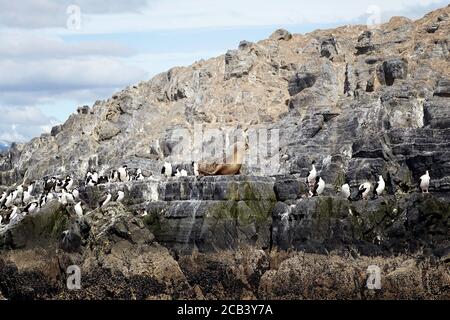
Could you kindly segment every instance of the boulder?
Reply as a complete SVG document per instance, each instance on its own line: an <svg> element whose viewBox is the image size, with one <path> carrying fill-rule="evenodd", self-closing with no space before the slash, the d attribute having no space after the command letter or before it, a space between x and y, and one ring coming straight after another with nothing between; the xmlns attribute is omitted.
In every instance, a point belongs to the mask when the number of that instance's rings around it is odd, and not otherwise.
<svg viewBox="0 0 450 320"><path fill-rule="evenodd" d="M385 61L379 66L377 72L379 81L384 84L391 87L396 79L406 79L408 72L408 63L405 59L397 58L393 58Z"/></svg>
<svg viewBox="0 0 450 320"><path fill-rule="evenodd" d="M292 34L288 31L284 29L277 29L270 37L270 39L279 41L282 40L288 41L288 40L292 39Z"/></svg>

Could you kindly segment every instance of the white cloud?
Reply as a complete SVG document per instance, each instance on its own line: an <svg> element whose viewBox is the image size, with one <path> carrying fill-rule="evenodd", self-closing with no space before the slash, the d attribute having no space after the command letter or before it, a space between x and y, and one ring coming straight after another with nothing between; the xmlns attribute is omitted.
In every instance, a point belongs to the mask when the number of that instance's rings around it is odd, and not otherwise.
<svg viewBox="0 0 450 320"><path fill-rule="evenodd" d="M34 61L20 61L4 59L0 61L0 69L2 72L0 75L0 89L10 91L52 91L57 92L68 90L94 88L108 88L124 86L145 78L146 73L138 68L128 66L118 60L107 58L99 57L95 58L50 59Z"/></svg>
<svg viewBox="0 0 450 320"><path fill-rule="evenodd" d="M64 28L68 19L67 8L71 5L78 5L84 14L105 14L129 12L139 12L140 9L146 7L149 1L147 0L129 0L125 1L107 0L24 0L18 1L4 0L0 0L0 25L11 27L26 28L47 28L51 27Z"/></svg>
<svg viewBox="0 0 450 320"><path fill-rule="evenodd" d="M253 26L313 24L327 24L360 21L363 16L367 15L367 9L372 5L377 5L382 12L401 13L415 7L422 7L440 3L445 6L445 1L439 0L380 0L375 2L371 0L347 1L336 1L332 0L314 1L285 0L271 1L249 0L245 1L237 0L219 1L201 0L173 0L169 1L157 1L151 6L138 13L90 14L83 17L81 30L77 31L82 34L89 34L119 32L137 32L157 30L169 30L198 28ZM73 31L63 31L69 33Z"/></svg>
<svg viewBox="0 0 450 320"><path fill-rule="evenodd" d="M66 58L72 56L127 56L135 53L131 49L122 45L112 42L88 41L73 43L64 42L60 37L49 35L41 35L36 32L14 31L0 31L0 57L41 59L42 58Z"/></svg>
<svg viewBox="0 0 450 320"><path fill-rule="evenodd" d="M0 0L0 139L22 141L51 129L56 120L43 114L37 106L60 106L63 100L67 106L67 101L85 103L110 96L112 92L177 65L187 65L201 58L207 58L224 53L219 51L163 53L136 52L119 43L94 41L68 42L61 37L67 35L86 35L102 33L116 35L131 32L130 37L139 38L139 32L161 30L180 30L202 28L214 32L214 28L226 28L268 26L274 27L305 24L330 24L365 23L368 7L374 4L380 7L383 20L394 14L418 17L434 7L448 5L444 0L377 0L342 1L324 0L320 1L284 0L273 1L245 0L212 1L208 0L136 0L126 1L104 0L28 0L20 1ZM79 5L81 12L81 30L70 30L66 28L68 16L67 7L72 4ZM62 119L62 108L47 110L48 114L55 112ZM166 40L176 42L181 34ZM207 48L212 51L218 48Z"/></svg>
<svg viewBox="0 0 450 320"><path fill-rule="evenodd" d="M24 142L28 140L32 137L37 136L45 132L49 132L54 125L58 124L58 121L52 117L45 116L37 107L0 107L0 114L2 115L0 118L0 140L4 140L12 142Z"/></svg>
<svg viewBox="0 0 450 320"><path fill-rule="evenodd" d="M56 120L52 118L45 116L38 108L34 107L26 107L14 108L0 107L0 113L2 116L0 119L0 124L7 125L15 126L20 125L26 125L37 126L46 125L51 122Z"/></svg>

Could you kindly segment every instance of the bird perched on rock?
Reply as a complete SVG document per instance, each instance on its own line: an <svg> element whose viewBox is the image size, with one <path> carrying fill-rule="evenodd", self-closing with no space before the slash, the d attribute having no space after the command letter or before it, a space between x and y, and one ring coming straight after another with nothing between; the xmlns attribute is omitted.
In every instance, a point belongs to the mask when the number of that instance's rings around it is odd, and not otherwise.
<svg viewBox="0 0 450 320"><path fill-rule="evenodd" d="M80 202L76 203L74 207L75 212L78 217L83 217L83 209L81 204L81 200Z"/></svg>
<svg viewBox="0 0 450 320"><path fill-rule="evenodd" d="M34 190L34 186L35 182L33 181L31 181L27 188L28 195L29 193L31 196Z"/></svg>
<svg viewBox="0 0 450 320"><path fill-rule="evenodd" d="M116 202L121 202L124 198L125 195L123 191L119 190L118 193L118 195L116 199Z"/></svg>
<svg viewBox="0 0 450 320"><path fill-rule="evenodd" d="M23 211L25 214L32 213L37 209L38 209L38 205L39 206L37 202L33 201L34 202L31 202L25 207Z"/></svg>
<svg viewBox="0 0 450 320"><path fill-rule="evenodd" d="M124 165L117 170L118 172L119 181L122 182L124 182L129 181L129 177L128 172L127 165Z"/></svg>
<svg viewBox="0 0 450 320"><path fill-rule="evenodd" d="M99 200L99 207L104 207L111 201L112 195L108 192L106 193L105 193L103 197Z"/></svg>
<svg viewBox="0 0 450 320"><path fill-rule="evenodd" d="M62 204L64 206L68 204L67 200L66 195L67 194L63 193L59 196L58 195L58 200L60 204Z"/></svg>
<svg viewBox="0 0 450 320"><path fill-rule="evenodd" d="M74 183L74 180L69 176L67 176L64 182L64 189L67 191L71 191Z"/></svg>
<svg viewBox="0 0 450 320"><path fill-rule="evenodd" d="M112 182L118 182L119 180L119 174L117 170L112 170L110 176L109 181Z"/></svg>
<svg viewBox="0 0 450 320"><path fill-rule="evenodd" d="M98 184L105 184L109 182L109 178L106 176L103 175L99 176L98 180Z"/></svg>
<svg viewBox="0 0 450 320"><path fill-rule="evenodd" d="M359 186L359 188L358 197L363 199L367 199L369 197L370 191L372 187L372 184L369 182L365 182Z"/></svg>
<svg viewBox="0 0 450 320"><path fill-rule="evenodd" d="M309 184L310 189L313 189L316 182L317 175L317 171L315 167L315 161L313 161L312 164L312 168L307 178L308 186Z"/></svg>
<svg viewBox="0 0 450 320"><path fill-rule="evenodd" d="M4 203L5 202L8 195L8 194L5 190L2 194L2 196L0 198L0 208L3 207Z"/></svg>
<svg viewBox="0 0 450 320"><path fill-rule="evenodd" d="M74 198L72 193L68 192L67 193L65 189L63 189L62 192L61 197L64 197L66 201L66 204L74 204L75 202Z"/></svg>
<svg viewBox="0 0 450 320"><path fill-rule="evenodd" d="M24 190L23 185L19 185L16 189L18 198L19 197L22 197Z"/></svg>
<svg viewBox="0 0 450 320"><path fill-rule="evenodd" d="M165 162L161 170L161 174L165 175L167 177L171 177L172 175L172 165L170 163L166 162Z"/></svg>
<svg viewBox="0 0 450 320"><path fill-rule="evenodd" d="M13 206L12 210L9 216L9 220L10 222L16 219L17 218L19 213L20 213L17 206Z"/></svg>
<svg viewBox="0 0 450 320"><path fill-rule="evenodd" d="M145 176L143 174L141 169L137 169L136 174L136 180L141 181L145 179Z"/></svg>
<svg viewBox="0 0 450 320"><path fill-rule="evenodd" d="M420 185L419 185L422 192L423 193L429 193L430 177L428 169L425 174L420 177Z"/></svg>
<svg viewBox="0 0 450 320"><path fill-rule="evenodd" d="M30 202L32 198L30 192L29 194L28 190L23 191L22 202L25 206L26 205Z"/></svg>
<svg viewBox="0 0 450 320"><path fill-rule="evenodd" d="M382 176L380 175L379 177L379 181L375 184L374 191L374 196L381 196L385 189L385 182Z"/></svg>
<svg viewBox="0 0 450 320"><path fill-rule="evenodd" d="M350 199L351 194L350 187L348 183L344 183L346 184L342 185L341 190L341 195L346 199Z"/></svg>
<svg viewBox="0 0 450 320"><path fill-rule="evenodd" d="M4 205L6 208L9 208L13 206L15 198L17 197L17 191L15 191L11 192L7 197Z"/></svg>
<svg viewBox="0 0 450 320"><path fill-rule="evenodd" d="M182 177L187 176L187 171L185 169L179 170L179 168L176 169L175 177Z"/></svg>
<svg viewBox="0 0 450 320"><path fill-rule="evenodd" d="M313 190L314 191L310 192L310 196L320 196L323 192L325 188L325 184L324 180L320 177L316 177L316 180L314 185Z"/></svg>
<svg viewBox="0 0 450 320"><path fill-rule="evenodd" d="M54 190L56 186L56 178L52 177L50 178L44 178L44 192L48 193Z"/></svg>
<svg viewBox="0 0 450 320"><path fill-rule="evenodd" d="M96 186L98 184L99 176L97 172L95 171L93 172L88 172L86 176L86 183L85 181L86 186Z"/></svg>
<svg viewBox="0 0 450 320"><path fill-rule="evenodd" d="M55 191L59 193L64 187L64 182L62 180L58 179L56 179L56 183L54 189Z"/></svg>
<svg viewBox="0 0 450 320"><path fill-rule="evenodd" d="M194 172L194 176L199 176L199 170L198 163L196 162L192 162L193 172Z"/></svg>
<svg viewBox="0 0 450 320"><path fill-rule="evenodd" d="M71 191L73 197L75 201L79 200L79 193L78 189L73 189L72 192Z"/></svg>

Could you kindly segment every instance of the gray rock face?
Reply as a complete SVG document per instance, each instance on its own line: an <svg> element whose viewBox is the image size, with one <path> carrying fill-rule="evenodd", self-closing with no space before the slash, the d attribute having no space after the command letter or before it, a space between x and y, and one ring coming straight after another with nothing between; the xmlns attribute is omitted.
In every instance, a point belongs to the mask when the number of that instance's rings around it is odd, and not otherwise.
<svg viewBox="0 0 450 320"><path fill-rule="evenodd" d="M299 73L294 76L294 77L290 79L289 84L288 90L290 95L293 96L305 89L313 86L316 80L316 78L314 74L306 73Z"/></svg>
<svg viewBox="0 0 450 320"><path fill-rule="evenodd" d="M448 297L448 270L438 264L416 267L407 261L401 267L393 255L406 253L448 261L450 197L450 121L448 36L450 27L449 6L415 21L397 17L373 30L358 26L316 31L301 36L279 29L268 39L254 43L244 42L224 55L186 67L174 68L149 80L129 87L105 101L82 107L62 125L26 144L12 145L7 154L0 154L0 190L48 176L73 176L81 182L88 170L97 170L102 176L123 164L153 176L146 180L80 188L80 197L86 207L85 220L76 222L71 211L52 201L38 213L26 216L20 223L0 230L0 248L9 250L10 262L4 263L0 254L0 282L9 284L1 292L8 297L53 297L56 291L65 297L188 298L299 298L326 297L373 298L364 288L365 278L361 276L370 261L358 258L358 254L383 256L378 261L389 269L387 288L378 298ZM278 153L262 156L279 160L275 166L248 164L248 155L238 176L163 178L160 173L163 162L168 161L192 173L191 158L175 154L188 143L177 136L177 130L184 129L183 137L189 136L198 124L209 129L279 129ZM42 275L54 269L57 279L63 266L80 263L87 272L86 283L90 289L77 295L55 287ZM360 184L367 181L375 183L380 174L386 182L385 194L374 199L349 201L339 197L340 186L349 180L353 200ZM28 250L27 262L36 255L46 268L38 268L35 285L45 289L32 292L18 277L34 278L22 270L21 249ZM313 161L326 186L322 196L309 198L306 180ZM419 270L436 278L432 295L425 280L406 275L406 270ZM332 284L343 281L322 275L326 264L331 275L351 264L345 271L349 286ZM419 178L427 170L431 173L430 194L419 194ZM99 198L107 191L113 195L112 203L99 209ZM352 255L353 259L340 257L329 263L327 255L330 251ZM33 250L50 250L56 260L50 263ZM121 204L115 202L119 189L126 195ZM206 148L219 134L199 142ZM301 285L292 286L292 279L302 279ZM263 141L257 147L258 151L270 143ZM248 153L256 146L248 140Z"/></svg>
<svg viewBox="0 0 450 320"><path fill-rule="evenodd" d="M92 106L84 106L51 134L35 138L27 144L12 146L8 154L0 156L0 185L8 186L23 180L36 180L48 175L73 174L80 180L90 168L106 173L124 163L158 175L163 161L176 161L174 151L183 145L171 136L181 127L192 133L195 123L218 129L226 126L246 128L254 126L280 130L280 151L289 158L270 173L263 172L270 175L297 174L306 177L312 159L316 161L327 184L335 189L347 177L374 177L383 172L395 176L398 171L403 176L393 178L393 190L399 189L398 183L416 184L416 181L402 182L403 178L420 176L423 172L410 171L423 166L412 165L406 159L422 156L429 157L425 152L437 152L436 158L444 160L448 151L443 134L448 127L448 35L449 19L438 19L448 14L448 7L436 11L417 21L396 18L374 30L367 30L362 26L319 31L304 35L293 35L284 30L278 30L268 39L255 43L243 42L239 50L233 50L222 56L195 64L189 67L174 68L151 79L127 88L105 101L98 101ZM428 151L405 147L401 152L395 142L403 132L412 137L427 137L427 144L433 147L441 143L444 147L437 151L424 145ZM450 177L441 175L442 169L432 174L432 187L439 191ZM244 165L243 172L250 175L260 174L260 168ZM430 22L440 24L433 34L425 31ZM359 165L380 171L369 173Z"/></svg>
<svg viewBox="0 0 450 320"><path fill-rule="evenodd" d="M240 51L236 50L229 50L225 56L225 80L228 80L234 77L237 78L241 78L244 76L248 75L250 71L253 66L255 60L255 56L247 52L244 53Z"/></svg>
<svg viewBox="0 0 450 320"><path fill-rule="evenodd" d="M395 79L405 79L408 73L408 65L407 61L398 58L394 58L383 62L380 66L378 70L378 74L379 80L382 84L385 84L389 86L393 86Z"/></svg>
<svg viewBox="0 0 450 320"><path fill-rule="evenodd" d="M106 188L114 197L120 189L126 194L123 204L131 208L134 213L141 214L147 212L144 221L155 236L158 242L181 253L191 253L194 248L204 252L209 252L219 250L236 249L242 245L253 245L265 248L270 248L271 216L271 211L276 199L274 191L274 178L263 177L229 176L200 177L188 177L157 182L138 182L120 183L96 187L89 187L80 189L80 196L84 202L94 209L98 207L99 199Z"/></svg>
<svg viewBox="0 0 450 320"><path fill-rule="evenodd" d="M450 127L450 105L446 99L440 98L432 98L425 103L424 108L424 113L425 125L431 128L436 129L445 129Z"/></svg>
<svg viewBox="0 0 450 320"><path fill-rule="evenodd" d="M377 255L385 253L408 251L414 252L420 249L433 249L437 255L450 245L447 233L447 226L450 210L448 199L437 199L429 195L416 194L410 197L397 198L393 197L384 197L369 201L359 201L351 202L338 197L327 197L297 200L292 202L279 202L274 208L273 244L284 249L295 248L302 251L323 253L344 248L356 250L364 255ZM434 231L430 233L430 225Z"/></svg>
<svg viewBox="0 0 450 320"><path fill-rule="evenodd" d="M90 168L106 175L113 168L125 163L155 176L151 181L116 184L80 190L82 199L91 209L95 209L103 192L108 189L115 198L119 189L125 192L124 206L154 213L155 237L163 243L191 250L194 245L205 251L215 247L230 248L246 243L270 247L272 207L289 206L302 200L309 191L305 182L313 160L326 185L324 196L334 197L343 183L348 179L354 195L359 184L366 181L374 183L381 174L387 182L386 197L411 197L406 208L413 206L419 178L427 169L431 173L430 192L445 199L450 191L449 94L448 35L449 19L440 19L450 8L443 8L418 21L396 18L376 30L367 30L361 26L319 31L304 35L293 35L284 30L278 30L268 39L256 43L242 42L238 50L231 50L223 56L186 67L172 69L147 81L125 89L107 100L79 108L77 113L47 135L33 139L29 144L12 146L8 154L0 157L0 184L6 186L47 176L71 174L81 180ZM243 163L243 176L168 179L159 181L162 161L171 161L192 173L190 161L176 158L176 150L184 146L175 132L180 128L191 131L197 123L214 128L233 126L245 129L256 126L279 130L279 167L263 169ZM426 30L431 21L440 25L432 34ZM341 202L329 200L338 207L330 209L341 214ZM315 205L299 210L313 212ZM266 177L255 177L263 172ZM206 147L210 141L201 141Z"/></svg>
<svg viewBox="0 0 450 320"><path fill-rule="evenodd" d="M276 40L286 40L286 41L291 39L292 38L292 34L286 30L284 29L277 29L270 37L271 39Z"/></svg>
<svg viewBox="0 0 450 320"><path fill-rule="evenodd" d="M450 80L446 79L442 79L438 81L437 87L434 93L435 96L450 97Z"/></svg>

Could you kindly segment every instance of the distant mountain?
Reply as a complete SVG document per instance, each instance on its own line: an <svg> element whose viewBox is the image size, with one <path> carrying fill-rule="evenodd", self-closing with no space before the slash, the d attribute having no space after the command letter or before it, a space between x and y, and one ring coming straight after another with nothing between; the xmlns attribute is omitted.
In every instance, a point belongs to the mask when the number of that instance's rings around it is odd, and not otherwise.
<svg viewBox="0 0 450 320"><path fill-rule="evenodd" d="M11 145L11 142L6 141L2 140L0 140L0 152L1 152L5 151L9 149Z"/></svg>

